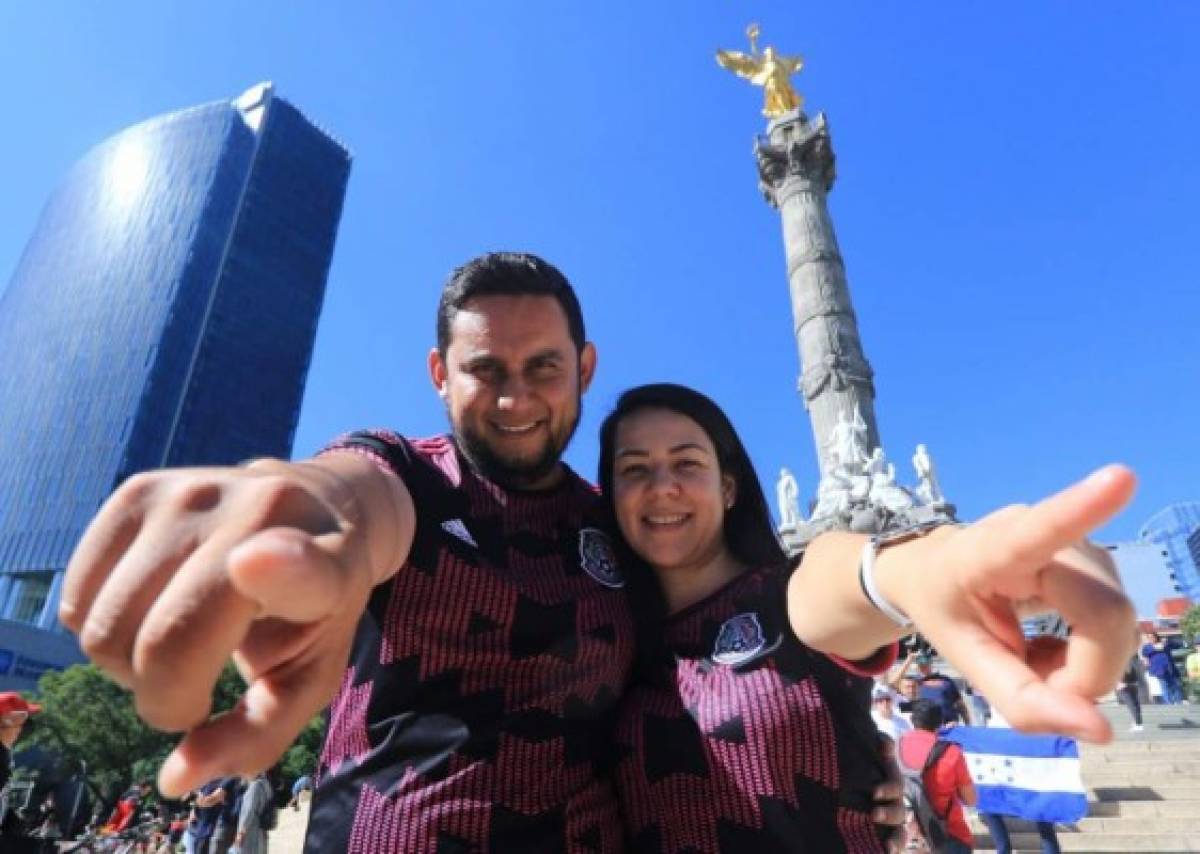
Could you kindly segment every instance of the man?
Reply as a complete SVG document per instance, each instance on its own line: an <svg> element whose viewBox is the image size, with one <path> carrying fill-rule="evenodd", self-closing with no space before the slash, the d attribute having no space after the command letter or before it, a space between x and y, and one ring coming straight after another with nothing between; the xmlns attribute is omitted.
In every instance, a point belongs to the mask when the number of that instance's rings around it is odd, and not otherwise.
<svg viewBox="0 0 1200 854"><path fill-rule="evenodd" d="M0 790L6 786L12 770L12 752L15 744L19 738L30 715L41 711L42 706L25 700L18 692L0 692Z"/></svg>
<svg viewBox="0 0 1200 854"><path fill-rule="evenodd" d="M307 797L311 797L313 786L313 781L311 775L307 774L302 774L293 784L291 790L291 796L287 806L295 811L299 811L301 797L307 793Z"/></svg>
<svg viewBox="0 0 1200 854"><path fill-rule="evenodd" d="M951 839L939 850L943 854L962 854L973 850L973 836L966 821L963 806L975 804L976 794L961 748L957 745L951 744L930 768L921 775L921 781L932 808L945 822ZM937 731L943 724L941 704L923 697L915 702L912 714L913 729L901 737L898 750L901 766L913 769L923 768L937 740Z"/></svg>
<svg viewBox="0 0 1200 854"><path fill-rule="evenodd" d="M873 686L871 697L872 701L871 714L879 731L889 736L894 742L898 742L901 736L906 732L912 729L912 724L895 710L895 696L893 691L885 685L877 683Z"/></svg>
<svg viewBox="0 0 1200 854"><path fill-rule="evenodd" d="M267 829L263 827L263 817L267 814L273 795L270 784L265 774L260 774L243 780L242 795L239 801L239 811L236 821L236 832L230 854L267 854Z"/></svg>
<svg viewBox="0 0 1200 854"><path fill-rule="evenodd" d="M1142 712L1139 693L1141 675L1138 657L1132 656L1115 689L1116 696L1119 702L1129 710L1132 720L1129 730L1131 732L1143 732Z"/></svg>
<svg viewBox="0 0 1200 854"><path fill-rule="evenodd" d="M148 780L141 780L124 792L118 800L107 820L101 828L101 832L115 834L125 830L136 822L139 810L144 800L151 794L152 786Z"/></svg>
<svg viewBox="0 0 1200 854"><path fill-rule="evenodd" d="M225 817L237 800L239 780L234 777L225 777L209 781L197 790L193 804L193 815L186 833L188 840L188 850L194 854L224 854L231 843L237 819L236 808L231 821Z"/></svg>
<svg viewBox="0 0 1200 854"><path fill-rule="evenodd" d="M285 748L301 724L334 695L306 844L309 851L416 850L615 850L622 834L615 799L603 768L611 716L632 661L632 624L593 489L559 460L579 419L581 397L597 364L574 292L558 270L534 256L497 252L455 270L442 295L429 374L448 411L454 435L415 442L385 433L351 435L316 460L295 464L264 460L243 468L136 476L121 489L78 547L90 565L93 548L134 521L140 541L97 594L90 572L71 569L74 587L64 596L64 619L81 630L83 648L137 691L149 722L169 728L192 727L205 717L209 676L233 648L251 684L239 711L193 730L161 772L168 790L227 769L232 750L246 767L265 766ZM181 561L174 540L182 531L223 550L219 556L198 547L169 586L163 582ZM126 656L146 640L153 651L162 690ZM78 625L73 602L86 600L97 620ZM193 632L207 626L207 646L174 629L189 621ZM211 592L211 616L194 601L200 590ZM156 605L136 590L155 582Z"/></svg>
<svg viewBox="0 0 1200 854"><path fill-rule="evenodd" d="M0 851L16 853L42 850L39 841L26 837L25 823L15 809L9 810L7 784L12 772L12 757L14 747L21 735L30 715L41 711L42 706L27 701L16 692L1 692L0 697Z"/></svg>
<svg viewBox="0 0 1200 854"><path fill-rule="evenodd" d="M941 707L944 724L965 723L970 720L969 712L956 683L949 677L937 672L933 669L932 658L928 655L918 655L915 660L919 675L918 697L936 702Z"/></svg>
<svg viewBox="0 0 1200 854"><path fill-rule="evenodd" d="M560 461L597 363L573 290L556 268L533 256L498 252L472 261L453 273L442 294L429 373L447 408L453 435L413 442L388 433L351 434L316 459L293 463L264 459L239 468L184 469L135 475L118 489L89 526L68 566L59 613L89 656L135 693L140 713L160 729L190 730L160 771L160 787L169 796L231 771L256 772L277 759L312 715L333 700L308 831L307 850L613 850L622 834L602 761L609 759L608 722L633 658L631 620L591 488ZM1093 644L1097 654L1065 657L1058 689L990 639L982 617L969 608L947 622L945 599L928 597L912 604L939 647L975 669L1026 726L1057 727L1102 739L1108 727L1090 697L1111 686L1112 625L1131 625L1132 609L1104 552L1073 545L1129 500L1132 474L1115 467L1019 513L1024 547L1000 566L1009 582L992 605L1037 595L1078 613L1074 642ZM886 583L894 561L949 569L1011 531L1011 523L989 525L880 547L879 580ZM231 653L249 686L240 704L220 718L207 720L212 686ZM855 563L867 538L854 536L829 540L848 567Z"/></svg>
<svg viewBox="0 0 1200 854"><path fill-rule="evenodd" d="M241 802L245 787L243 781L238 777L228 777L219 782L219 787L214 793L218 807L216 823L207 854L226 854L232 845L239 821Z"/></svg>

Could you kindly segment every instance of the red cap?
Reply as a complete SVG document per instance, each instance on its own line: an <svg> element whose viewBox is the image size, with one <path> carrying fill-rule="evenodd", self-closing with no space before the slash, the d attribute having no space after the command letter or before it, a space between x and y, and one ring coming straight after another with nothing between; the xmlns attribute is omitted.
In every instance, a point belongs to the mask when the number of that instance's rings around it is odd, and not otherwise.
<svg viewBox="0 0 1200 854"><path fill-rule="evenodd" d="M23 711L30 713L40 712L43 706L26 701L18 692L0 692L0 714Z"/></svg>

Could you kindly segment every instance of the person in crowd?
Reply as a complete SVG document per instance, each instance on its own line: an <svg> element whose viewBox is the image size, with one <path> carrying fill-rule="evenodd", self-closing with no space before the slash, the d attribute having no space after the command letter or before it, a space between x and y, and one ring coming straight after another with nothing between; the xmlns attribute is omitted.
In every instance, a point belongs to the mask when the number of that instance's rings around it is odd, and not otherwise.
<svg viewBox="0 0 1200 854"><path fill-rule="evenodd" d="M140 780L121 795L108 818L100 829L101 833L115 834L125 830L136 821L139 810L152 791L150 780Z"/></svg>
<svg viewBox="0 0 1200 854"><path fill-rule="evenodd" d="M257 460L241 467L168 470L134 475L104 503L68 562L59 613L91 658L131 690L149 723L187 733L159 772L160 789L170 797L229 770L255 772L277 759L316 711L330 704L330 721L306 843L308 851L417 848L451 836L463 846L501 850L559 849L582 835L603 848L618 845L623 830L604 764L610 754L607 725L627 680L633 652L631 616L593 489L560 461L596 364L573 289L551 264L520 253L492 253L459 268L443 290L429 372L450 416L451 436L411 441L381 430L344 437L312 461ZM1116 681L1102 654L1124 661L1132 611L1110 567L1088 547L1068 548L1129 498L1132 474L1116 466L1033 508L1012 508L969 528L879 545L880 595L890 595L891 574L922 564L921 578L960 577L984 577L1001 603L1043 596L1067 611L1087 649L1064 658L1023 659L1019 640L951 628L980 619L975 606L934 627L932 641L964 674L976 667L991 696L1025 727L1066 730L1096 741L1110 734L1090 699ZM213 683L232 654L249 685L233 712L208 719ZM853 574L865 537L827 534L816 551ZM917 623L948 604L941 584L908 607ZM975 554L986 545L1005 573L1001 583Z"/></svg>
<svg viewBox="0 0 1200 854"><path fill-rule="evenodd" d="M902 715L910 716L913 704L919 697L919 690L920 686L918 678L914 675L902 675L896 681L897 689L902 698L897 705L897 709Z"/></svg>
<svg viewBox="0 0 1200 854"><path fill-rule="evenodd" d="M295 811L299 811L301 796L307 792L311 798L313 783L311 774L302 774L293 784L291 790L291 796L287 805Z"/></svg>
<svg viewBox="0 0 1200 854"><path fill-rule="evenodd" d="M915 662L920 675L918 681L918 697L939 703L942 708L944 723L948 725L969 722L970 712L955 681L951 678L934 670L932 657L927 654L921 654L916 657Z"/></svg>
<svg viewBox="0 0 1200 854"><path fill-rule="evenodd" d="M996 850L996 854L1012 854L1013 849L1005 817L1007 815L1019 818L1030 818L1016 810L1006 813L980 811L976 813L988 829ZM1061 854L1061 848L1058 839L1054 822L1034 819L1034 823L1040 842L1041 854ZM1008 722L999 714L991 714L990 726L994 728L1009 728Z"/></svg>
<svg viewBox="0 0 1200 854"><path fill-rule="evenodd" d="M1184 702L1181 677L1173 656L1174 651L1179 648L1174 638L1164 640L1158 633L1151 631L1144 635L1145 642L1141 649L1141 654L1146 663L1148 674L1156 678L1161 683L1163 699L1166 704L1176 704Z"/></svg>
<svg viewBox="0 0 1200 854"><path fill-rule="evenodd" d="M5 789L12 772L12 755L14 746L19 739L31 714L39 713L42 707L38 704L27 701L18 692L0 692L0 790Z"/></svg>
<svg viewBox="0 0 1200 854"><path fill-rule="evenodd" d="M1012 597L1019 565L994 559L960 527L905 533L901 542L925 544L931 557L959 536L952 563L935 570L916 553L846 532L828 533L810 543L798 565L786 558L774 535L768 509L747 454L728 419L716 404L691 388L657 383L625 391L601 427L598 478L617 525L617 552L638 624L638 677L622 705L617 737L621 757L616 781L635 850L749 850L800 837L815 850L877 850L866 794L876 779L873 722L857 704L871 683L856 674L884 672L894 658L896 640L916 626L946 654L975 670L976 679L995 680L995 666L1012 666L999 644L975 650L985 661L964 653L963 640L988 631L1005 588ZM1046 556L1066 550L1092 570L1061 577L1081 592L1114 576L1103 552L1058 541ZM887 577L876 576L875 558L891 553ZM1032 596L1069 596L1054 581ZM985 591L991 599L986 617L970 608ZM1132 621L1129 602L1113 600L1121 615L1116 624ZM765 797L780 805L767 816L755 806ZM1077 528L1079 521L1055 529L1055 537ZM1024 574L1037 575L1026 555ZM1128 634L1117 650L1128 651Z"/></svg>
<svg viewBox="0 0 1200 854"><path fill-rule="evenodd" d="M961 747L951 744L932 766L922 774L922 785L934 811L945 820L951 838L938 854L967 854L974 849L974 839L964 813L964 805L971 806L976 802L976 794ZM937 732L944 722L941 702L922 697L915 702L912 714L913 729L900 739L898 750L902 765L912 769L922 769L937 739Z"/></svg>
<svg viewBox="0 0 1200 854"><path fill-rule="evenodd" d="M900 736L912 728L910 721L896 710L897 703L895 692L886 685L876 683L872 689L871 698L872 702L871 715L879 731L885 734L895 742L899 740Z"/></svg>
<svg viewBox="0 0 1200 854"><path fill-rule="evenodd" d="M237 792L237 778L223 777L207 782L194 792L192 817L185 835L185 844L190 854L216 854L219 843L216 836L217 827L226 805L233 802ZM225 843L227 849L231 837Z"/></svg>
<svg viewBox="0 0 1200 854"><path fill-rule="evenodd" d="M1122 674L1121 679L1116 686L1115 691L1118 701L1127 708L1132 718L1132 722L1129 728L1130 732L1143 732L1143 718L1139 693L1140 685L1140 667L1137 655L1131 657L1126 668Z"/></svg>
<svg viewBox="0 0 1200 854"><path fill-rule="evenodd" d="M985 697L968 683L964 685L965 703L971 714L967 723L975 726L984 727L988 726L991 715L991 709Z"/></svg>
<svg viewBox="0 0 1200 854"><path fill-rule="evenodd" d="M241 777L225 777L213 794L219 807L215 827L206 854L227 854L233 842L239 821L241 802L244 790L244 784Z"/></svg>
<svg viewBox="0 0 1200 854"><path fill-rule="evenodd" d="M267 854L268 850L267 832L262 825L262 819L274 795L265 773L243 780L243 793L239 802L239 811L236 828L236 832L230 854Z"/></svg>

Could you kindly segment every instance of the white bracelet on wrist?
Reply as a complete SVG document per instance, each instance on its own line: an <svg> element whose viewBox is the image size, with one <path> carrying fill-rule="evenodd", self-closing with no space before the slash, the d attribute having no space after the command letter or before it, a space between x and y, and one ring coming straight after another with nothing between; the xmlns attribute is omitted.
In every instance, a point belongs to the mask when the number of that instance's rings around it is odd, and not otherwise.
<svg viewBox="0 0 1200 854"><path fill-rule="evenodd" d="M859 570L860 587L868 600L873 606L898 626L902 628L910 628L913 624L912 620L884 597L878 588L875 577L875 561L879 543L877 537L870 537L864 545L861 555Z"/></svg>

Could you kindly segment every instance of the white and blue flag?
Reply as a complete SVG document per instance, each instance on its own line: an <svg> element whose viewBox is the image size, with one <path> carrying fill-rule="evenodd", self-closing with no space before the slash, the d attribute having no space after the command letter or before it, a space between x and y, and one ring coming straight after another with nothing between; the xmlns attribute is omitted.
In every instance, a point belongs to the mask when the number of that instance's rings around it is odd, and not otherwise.
<svg viewBox="0 0 1200 854"><path fill-rule="evenodd" d="M938 737L960 745L978 794L976 807L979 811L1022 818L1033 821L1073 823L1088 813L1087 798L1082 779L1078 746L1074 739L1061 736L1024 734L1011 729L956 726L942 730Z"/></svg>

